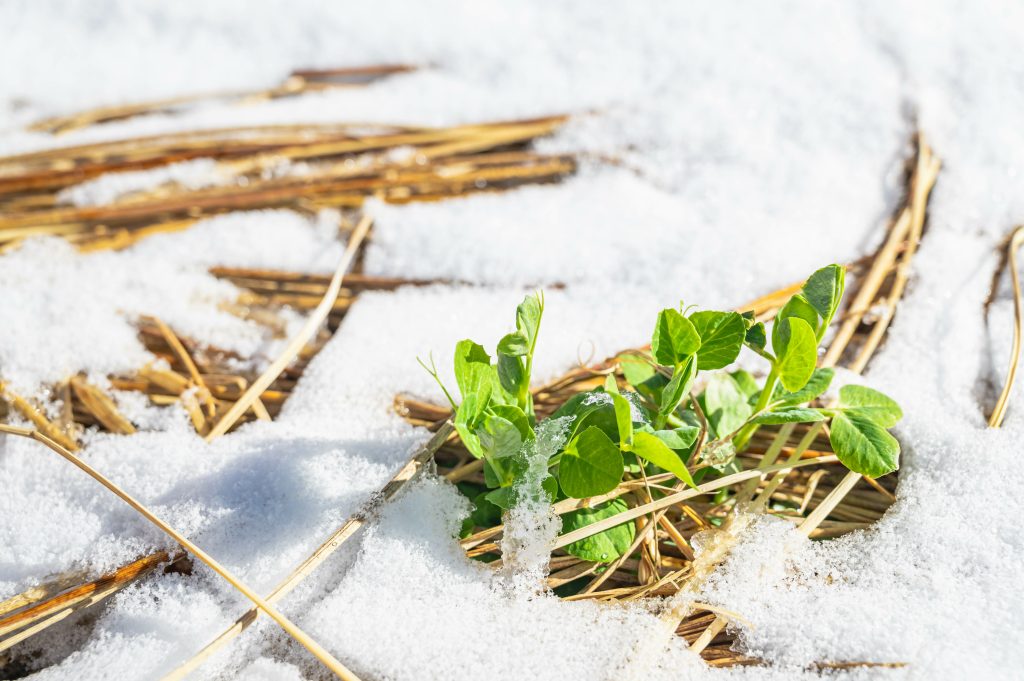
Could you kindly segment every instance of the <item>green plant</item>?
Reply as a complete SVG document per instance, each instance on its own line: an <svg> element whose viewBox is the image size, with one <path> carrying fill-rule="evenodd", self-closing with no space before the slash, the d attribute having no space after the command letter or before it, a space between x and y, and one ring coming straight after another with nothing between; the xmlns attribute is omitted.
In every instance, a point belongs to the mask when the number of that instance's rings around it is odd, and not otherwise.
<svg viewBox="0 0 1024 681"><path fill-rule="evenodd" d="M543 486L551 500L592 498L613 491L627 474L636 478L671 472L684 485L696 486L702 478L736 472L735 453L744 449L759 426L772 424L830 422L829 439L839 460L851 470L876 478L897 469L900 446L888 430L903 416L897 403L876 390L854 385L841 387L838 401L823 407L812 405L831 385L833 370L817 367L818 348L844 294L844 269L834 264L816 271L777 313L769 338L764 324L755 320L753 313L668 308L658 314L649 352L634 351L618 357L624 386L611 374L600 388L576 394L564 402L549 418L565 420L565 439L552 449ZM516 310L516 329L498 342L495 363L481 345L465 339L456 345L454 368L461 399L458 404L443 385L433 364L422 364L437 380L454 409L456 429L469 452L483 460L486 489L473 494L477 509L470 525L490 523L516 501L516 484L526 469L526 455L537 440L537 421L529 388L535 348L544 309L543 296L529 295ZM627 522L565 549L588 560L612 560L633 541L633 525ZM579 527L619 512L624 500L620 498L567 514L562 520L569 527ZM736 360L744 344L768 362L768 373L761 384L746 370L725 371ZM697 382L701 372L708 372L706 380Z"/></svg>

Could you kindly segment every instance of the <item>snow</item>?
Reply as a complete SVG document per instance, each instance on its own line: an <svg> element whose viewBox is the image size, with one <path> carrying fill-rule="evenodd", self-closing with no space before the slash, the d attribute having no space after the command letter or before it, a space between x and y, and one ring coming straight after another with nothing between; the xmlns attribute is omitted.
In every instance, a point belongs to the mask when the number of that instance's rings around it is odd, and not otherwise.
<svg viewBox="0 0 1024 681"><path fill-rule="evenodd" d="M646 340L656 310L679 301L727 307L805 276L821 263L853 260L876 244L900 191L899 163L916 119L944 161L909 293L866 380L900 400L906 415L897 432L905 446L897 503L874 528L830 542L808 542L782 521L763 521L748 532L700 598L738 613L754 625L738 628L743 646L776 666L717 671L703 666L643 603L626 608L564 602L530 589L509 590L500 573L466 559L454 539L467 507L451 486L429 475L384 509L378 522L336 554L280 604L284 612L357 672L374 679L551 678L779 679L817 676L802 667L820 659L907 662L904 669L859 669L836 674L841 678L1012 678L1024 662L1020 648L1024 546L1016 481L1024 416L1019 388L1002 430L987 430L980 404L991 406L1008 360L1012 311L1005 285L986 325L982 312L1001 238L1024 214L1024 68L1017 57L1024 10L1014 3L900 2L687 5L675 3L360 3L77 3L34 0L0 6L0 60L11 65L0 78L0 150L5 153L179 130L265 123L359 121L432 125L567 112L578 117L541 149L584 153L583 170L564 184L430 204L370 205L377 222L365 265L372 273L452 279L463 283L364 295L308 370L277 422L252 424L205 446L178 410L152 410L125 394L120 403L148 418L153 430L128 437L92 433L82 454L261 592L267 592L387 480L425 436L390 412L396 392L436 397L436 388L413 360L432 351L449 384L453 342L468 336L490 347L510 328L513 308L530 286L547 286L547 308L535 370L538 381L556 375L591 353L595 359ZM261 330L217 309L238 291L205 273L214 264L330 272L341 254L335 217L272 211L215 217L183 232L152 237L123 252L81 255L56 238L31 241L0 257L0 377L28 396L78 370L95 375L136 369L150 359L134 336L133 316L154 313L182 333L262 359L278 347ZM169 543L107 492L34 443L4 438L0 459L0 598L20 591L50 574L81 567L97 574ZM199 563L192 576L162 575L127 589L96 614L38 638L37 678L158 677L194 653L249 607L238 594ZM271 87L295 67L371 64L406 61L425 68L378 83L256 105L216 102L51 137L19 129L30 120L92 106L193 93ZM263 619L202 668L206 677L311 678L322 673L308 655ZM103 178L68 193L90 203L187 176L166 168L139 176Z"/></svg>
<svg viewBox="0 0 1024 681"><path fill-rule="evenodd" d="M257 359L272 357L282 343L264 328L221 310L218 305L235 301L239 289L206 273L211 265L333 271L344 247L337 241L337 216L324 215L311 221L290 212L267 212L234 214L205 220L181 234L155 236L119 253L101 252L83 256L62 240L51 238L31 240L4 257L0 273L0 287L7 293L0 298L0 313L7 327L0 342L0 363L4 379L16 393L36 393L44 383L59 381L79 371L98 374L134 372L153 359L138 340L134 321L141 315L155 315L183 335ZM286 322L302 322L298 315L285 315Z"/></svg>

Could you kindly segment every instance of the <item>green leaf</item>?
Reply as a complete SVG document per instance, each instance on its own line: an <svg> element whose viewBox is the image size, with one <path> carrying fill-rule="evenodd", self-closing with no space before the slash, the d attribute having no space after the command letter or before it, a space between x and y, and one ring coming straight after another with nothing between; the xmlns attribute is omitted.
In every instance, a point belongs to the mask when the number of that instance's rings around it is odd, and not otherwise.
<svg viewBox="0 0 1024 681"><path fill-rule="evenodd" d="M490 492L482 492L473 498L475 509L471 515L470 519L475 527L490 527L501 523L501 513L502 507L497 505L487 498Z"/></svg>
<svg viewBox="0 0 1024 681"><path fill-rule="evenodd" d="M534 439L536 439L528 417L522 409L515 405L493 405L491 409L495 415L507 420L517 427L523 442Z"/></svg>
<svg viewBox="0 0 1024 681"><path fill-rule="evenodd" d="M839 403L841 408L856 412L871 419L884 428L889 428L895 425L903 416L902 410L896 402L881 392L860 385L846 385L839 389Z"/></svg>
<svg viewBox="0 0 1024 681"><path fill-rule="evenodd" d="M499 353L497 363L497 374L500 386L505 393L507 401L515 402L520 391L524 384L528 379L523 361L520 357L512 356Z"/></svg>
<svg viewBox="0 0 1024 681"><path fill-rule="evenodd" d="M471 395L477 397L477 408L481 410L486 407L487 401L494 386L495 370L491 365L489 356L483 347L467 339L457 342L454 361L455 376L464 403Z"/></svg>
<svg viewBox="0 0 1024 681"><path fill-rule="evenodd" d="M616 419L618 442L627 449L632 442L633 430L632 408L629 401L619 393L614 375L609 375L605 382L605 392L611 396Z"/></svg>
<svg viewBox="0 0 1024 681"><path fill-rule="evenodd" d="M733 377L727 374L719 373L711 377L703 394L706 416L720 438L736 430L742 426L750 416L752 412L747 396Z"/></svg>
<svg viewBox="0 0 1024 681"><path fill-rule="evenodd" d="M763 424L773 424L794 423L823 421L827 418L819 410L800 407L781 409L764 412L752 419L752 423Z"/></svg>
<svg viewBox="0 0 1024 681"><path fill-rule="evenodd" d="M776 357L782 357L785 353L789 338L790 326L785 323L786 319L797 318L807 323L814 335L817 331L819 322L818 313L801 294L796 294L779 310L774 322L772 332L772 347Z"/></svg>
<svg viewBox="0 0 1024 681"><path fill-rule="evenodd" d="M497 348L499 353L511 357L519 357L527 355L529 351L529 340L519 332L507 334L500 340Z"/></svg>
<svg viewBox="0 0 1024 681"><path fill-rule="evenodd" d="M600 428L590 426L566 446L560 460L558 472L559 484L568 497L585 498L605 493L615 488L623 477L623 459L619 449Z"/></svg>
<svg viewBox="0 0 1024 681"><path fill-rule="evenodd" d="M618 357L619 364L628 383L633 386L637 387L651 378L656 374L654 367L645 359L634 355L625 354Z"/></svg>
<svg viewBox="0 0 1024 681"><path fill-rule="evenodd" d="M765 326L763 322L757 322L746 330L744 342L749 345L763 350L766 346L767 342L766 331Z"/></svg>
<svg viewBox="0 0 1024 681"><path fill-rule="evenodd" d="M613 442L618 436L617 424L613 404L604 400L604 393L597 390L576 394L565 402L550 418L558 418L568 416L576 416L571 425L570 439L576 434L591 426L599 427ZM595 399L594 395L602 395Z"/></svg>
<svg viewBox="0 0 1024 681"><path fill-rule="evenodd" d="M672 413L689 391L697 372L697 365L696 356L690 356L682 366L677 368L668 384L664 388L661 395L661 402L659 406L659 414L666 417Z"/></svg>
<svg viewBox="0 0 1024 681"><path fill-rule="evenodd" d="M834 375L833 368L820 368L814 370L810 378L803 388L794 392L788 392L779 387L772 399L772 404L776 406L793 406L806 403L818 397L826 391L830 385Z"/></svg>
<svg viewBox="0 0 1024 681"><path fill-rule="evenodd" d="M789 328L788 334L789 338L784 351L779 360L778 369L779 378L783 386L787 391L794 392L803 388L808 382L813 373L817 360L817 339L810 325L801 318L797 317L789 317L781 325Z"/></svg>
<svg viewBox="0 0 1024 681"><path fill-rule="evenodd" d="M698 370L711 370L723 368L736 360L745 339L746 329L742 316L735 312L701 311L691 314L689 318L700 337Z"/></svg>
<svg viewBox="0 0 1024 681"><path fill-rule="evenodd" d="M500 459L514 456L520 452L524 440L519 427L508 419L495 415L489 415L484 418L481 428L477 428L475 431L485 455L493 459Z"/></svg>
<svg viewBox="0 0 1024 681"><path fill-rule="evenodd" d="M543 312L543 300L541 296L536 294L526 296L521 304L517 307L516 322L518 333L526 339L528 348L532 348L535 346Z"/></svg>
<svg viewBox="0 0 1024 681"><path fill-rule="evenodd" d="M566 552L588 561L603 562L612 562L629 548L635 538L635 526L633 522L624 522L600 533L569 544L565 548ZM629 508L624 500L617 498L590 508L579 509L562 516L564 534L625 512Z"/></svg>
<svg viewBox="0 0 1024 681"><path fill-rule="evenodd" d="M696 352L700 347L701 341L700 336L692 323L676 310L669 308L661 311L658 316L651 346L654 359L661 364L667 366L674 366L685 360L686 357Z"/></svg>
<svg viewBox="0 0 1024 681"><path fill-rule="evenodd" d="M692 487L696 486L690 473L687 469L684 461L657 436L647 432L637 432L634 436L633 451L636 455L665 470L673 473L681 480Z"/></svg>
<svg viewBox="0 0 1024 681"><path fill-rule="evenodd" d="M832 264L818 270L810 276L803 286L803 294L807 301L817 312L823 321L820 332L822 333L829 324L838 308L843 295L845 283L845 268L838 265Z"/></svg>
<svg viewBox="0 0 1024 681"><path fill-rule="evenodd" d="M880 425L870 418L862 414L854 412L839 412L833 417L830 429L830 442L839 460L852 471L874 478L880 477L897 470L900 448L898 441Z"/></svg>
<svg viewBox="0 0 1024 681"><path fill-rule="evenodd" d="M653 434L671 449L676 450L685 450L691 447L695 442L700 431L700 428L695 426L682 426L674 429L653 431Z"/></svg>
<svg viewBox="0 0 1024 681"><path fill-rule="evenodd" d="M484 457L484 450L473 430L466 422L457 418L455 425L457 431L463 443L473 456L479 459Z"/></svg>
<svg viewBox="0 0 1024 681"><path fill-rule="evenodd" d="M748 401L758 396L762 388L757 383L755 378L748 372L742 369L730 373L743 394L747 397Z"/></svg>
<svg viewBox="0 0 1024 681"><path fill-rule="evenodd" d="M632 409L629 401L623 396L617 393L612 394L613 403L616 419L617 429L620 443L625 446L631 446L633 439L633 430Z"/></svg>

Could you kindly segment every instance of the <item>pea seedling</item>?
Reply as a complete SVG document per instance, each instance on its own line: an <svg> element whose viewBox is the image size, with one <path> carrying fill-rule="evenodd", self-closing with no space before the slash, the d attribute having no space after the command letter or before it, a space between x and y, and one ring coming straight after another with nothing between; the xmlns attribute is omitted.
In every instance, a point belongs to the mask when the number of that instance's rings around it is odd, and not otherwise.
<svg viewBox="0 0 1024 681"><path fill-rule="evenodd" d="M649 352L630 352L619 357L625 388L610 375L601 387L572 396L549 417L567 422L566 436L550 457L543 487L551 500L591 498L614 490L628 473L639 477L671 472L684 485L695 486L702 478L738 471L735 459L761 425L828 422L830 443L839 461L851 470L875 478L897 470L900 445L888 431L903 417L899 406L883 393L852 384L840 388L836 404L811 406L831 385L833 370L816 367L819 346L844 294L845 271L835 264L816 271L777 313L770 335L752 313L668 308L658 313ZM537 439L537 420L529 387L537 339L544 310L542 294L529 295L516 309L516 330L499 340L495 363L480 344L465 339L456 345L454 367L461 400L458 404L440 380L435 367L420 363L435 377L453 407L457 432L472 455L484 461L485 490L473 490L477 510L466 527L494 525L516 499L516 485L527 467L525 456ZM619 556L634 539L633 523L625 523L566 547L567 552L588 560L609 561ZM563 515L563 527L568 531L625 511L627 502L621 497ZM762 384L744 370L728 371L744 345L768 361L768 372ZM700 372L710 372L698 383Z"/></svg>

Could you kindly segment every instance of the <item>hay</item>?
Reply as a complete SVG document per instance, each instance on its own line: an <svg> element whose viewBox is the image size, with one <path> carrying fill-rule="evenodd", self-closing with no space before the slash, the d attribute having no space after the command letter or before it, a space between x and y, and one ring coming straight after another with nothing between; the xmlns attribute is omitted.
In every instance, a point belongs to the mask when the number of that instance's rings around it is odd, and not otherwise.
<svg viewBox="0 0 1024 681"><path fill-rule="evenodd" d="M437 200L476 192L502 190L527 184L557 181L574 172L577 164L571 155L542 155L525 148L532 140L555 131L566 119L559 117L430 129L353 125L269 126L189 132L63 148L0 158L0 248L10 248L25 237L45 235L61 236L87 250L123 248L153 234L182 230L201 218L232 211L271 208L289 208L308 212L326 208L359 209L368 196L392 203ZM95 206L70 206L62 204L61 190L106 173L155 168L198 158L217 159L216 172L225 182L197 190L170 184L122 196L110 204ZM302 173L287 172L295 164L301 164Z"/></svg>

